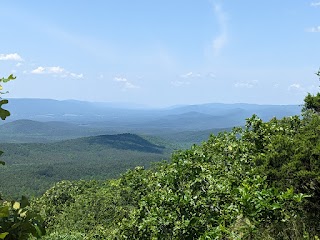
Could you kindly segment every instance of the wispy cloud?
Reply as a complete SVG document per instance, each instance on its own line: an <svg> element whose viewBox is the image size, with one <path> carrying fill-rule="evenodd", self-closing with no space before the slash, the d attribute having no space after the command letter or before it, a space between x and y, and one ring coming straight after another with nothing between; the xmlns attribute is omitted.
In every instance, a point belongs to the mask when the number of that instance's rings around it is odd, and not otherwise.
<svg viewBox="0 0 320 240"><path fill-rule="evenodd" d="M184 74L179 75L179 79L171 82L171 86L172 85L176 87L179 87L184 86L191 85L193 81L200 80L212 79L216 77L215 76L212 72L206 73L195 73L191 71Z"/></svg>
<svg viewBox="0 0 320 240"><path fill-rule="evenodd" d="M201 74L199 73L188 72L188 73L180 75L181 78L197 78L201 77Z"/></svg>
<svg viewBox="0 0 320 240"><path fill-rule="evenodd" d="M65 72L66 71L62 68L58 66L56 67L45 67L39 66L39 67L31 71L31 73L38 74L53 74L51 73L57 74Z"/></svg>
<svg viewBox="0 0 320 240"><path fill-rule="evenodd" d="M16 61L23 61L22 57L17 53L12 53L8 54L0 54L0 60L4 60L5 61L9 60Z"/></svg>
<svg viewBox="0 0 320 240"><path fill-rule="evenodd" d="M175 81L171 81L171 84L176 87L187 86L185 85L189 85L192 83L189 81L182 81L179 80Z"/></svg>
<svg viewBox="0 0 320 240"><path fill-rule="evenodd" d="M190 72L183 74L180 75L180 78L189 79L204 78L215 78L215 74L211 73L213 72L205 73L195 73L191 71Z"/></svg>
<svg viewBox="0 0 320 240"><path fill-rule="evenodd" d="M221 5L215 4L214 5L214 12L219 24L220 31L219 35L215 37L212 44L213 48L213 52L215 56L218 56L223 48L224 48L228 41L227 26L227 19L226 14L222 9Z"/></svg>
<svg viewBox="0 0 320 240"><path fill-rule="evenodd" d="M289 88L292 89L302 89L302 86L299 84L295 84L297 83L290 85Z"/></svg>
<svg viewBox="0 0 320 240"><path fill-rule="evenodd" d="M121 83L123 90L131 89L135 89L140 88L139 86L135 85L129 81L128 80L127 78L121 77L116 77L115 76L114 81Z"/></svg>
<svg viewBox="0 0 320 240"><path fill-rule="evenodd" d="M74 78L79 79L84 77L83 74L78 74L70 72L59 66L48 67L44 67L40 66L30 72L33 74L52 74L55 76L59 76L64 78L69 77L70 77Z"/></svg>
<svg viewBox="0 0 320 240"><path fill-rule="evenodd" d="M315 32L320 32L320 26L315 26L317 27L312 27L307 29L306 31L308 32L317 33Z"/></svg>
<svg viewBox="0 0 320 240"><path fill-rule="evenodd" d="M290 90L303 90L304 89L300 84L296 83L292 84L287 88Z"/></svg>
<svg viewBox="0 0 320 240"><path fill-rule="evenodd" d="M315 7L320 7L320 2L312 2L310 5L310 6Z"/></svg>
<svg viewBox="0 0 320 240"><path fill-rule="evenodd" d="M294 83L288 86L288 91L302 94L305 94L309 92L313 92L318 91L319 87L314 85L305 86L299 83Z"/></svg>
<svg viewBox="0 0 320 240"><path fill-rule="evenodd" d="M258 83L258 81L256 80L249 80L247 81L240 81L235 83L234 86L234 87L239 88L251 88L255 87Z"/></svg>

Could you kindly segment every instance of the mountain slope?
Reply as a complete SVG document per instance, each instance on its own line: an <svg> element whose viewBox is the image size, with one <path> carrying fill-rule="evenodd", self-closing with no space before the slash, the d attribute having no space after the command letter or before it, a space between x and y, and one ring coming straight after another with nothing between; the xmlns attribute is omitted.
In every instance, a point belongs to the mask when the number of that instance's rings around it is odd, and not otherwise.
<svg viewBox="0 0 320 240"><path fill-rule="evenodd" d="M161 146L134 134L121 134L119 135L104 135L74 139L50 143L0 143L0 148L4 153L1 159L6 162L6 165L0 168L0 191L5 196L38 195L42 193L56 182L64 180L94 179L98 180L117 177L128 170L138 166L145 166L147 169L151 163L160 161L167 158L173 150L165 146Z"/></svg>

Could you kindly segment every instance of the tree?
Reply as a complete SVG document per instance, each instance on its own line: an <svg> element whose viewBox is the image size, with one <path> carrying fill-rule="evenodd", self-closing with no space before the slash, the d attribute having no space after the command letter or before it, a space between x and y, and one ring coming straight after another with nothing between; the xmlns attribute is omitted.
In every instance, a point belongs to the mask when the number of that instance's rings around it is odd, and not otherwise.
<svg viewBox="0 0 320 240"><path fill-rule="evenodd" d="M22 196L21 201L6 201L2 199L0 194L0 240L24 240L28 239L30 235L38 238L45 234L45 231L43 225L43 221L39 214L34 213L33 211L28 208L30 204L26 197ZM5 120L9 115L10 117L10 112L7 110L2 108L2 105L7 104L9 100L0 98L0 119ZM3 89L2 83L6 83L16 78L12 74L8 76L10 77L0 79L0 91L4 90ZM0 95L7 93L8 92L0 92ZM0 161L0 164L4 165L4 161ZM0 156L4 153L0 150Z"/></svg>
<svg viewBox="0 0 320 240"><path fill-rule="evenodd" d="M304 102L305 102L303 111L306 112L308 110L315 111L313 112L320 113L320 94L319 92L315 95L311 95L313 94L308 93L304 100ZM317 73L315 73L319 78L320 81L320 68Z"/></svg>
<svg viewBox="0 0 320 240"><path fill-rule="evenodd" d="M0 79L0 118L5 121L6 117L10 116L10 112L9 111L2 108L2 105L4 105L8 103L8 100L6 99L2 99L1 96L2 95L8 92L1 92L3 89L2 83L6 83L10 81L15 79L16 77L11 74L6 78L4 78L4 77ZM5 164L4 162L0 160L0 164L4 165ZM1 152L0 150L0 157L3 153L2 150Z"/></svg>
<svg viewBox="0 0 320 240"><path fill-rule="evenodd" d="M4 99L1 98L1 95L8 93L9 92L1 92L3 89L2 83L6 83L12 80L16 79L16 77L11 74L11 75L8 76L10 77L0 79L0 118L5 121L6 117L10 116L10 112L9 111L2 108L2 104L3 105L8 103L8 100Z"/></svg>

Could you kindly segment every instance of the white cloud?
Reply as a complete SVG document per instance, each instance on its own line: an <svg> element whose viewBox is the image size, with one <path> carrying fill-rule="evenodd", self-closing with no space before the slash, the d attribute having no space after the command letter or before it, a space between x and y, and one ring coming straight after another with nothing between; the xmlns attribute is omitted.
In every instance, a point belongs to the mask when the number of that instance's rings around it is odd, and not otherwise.
<svg viewBox="0 0 320 240"><path fill-rule="evenodd" d="M45 73L45 68L40 66L40 67L37 68L31 71L31 73L36 74L40 74Z"/></svg>
<svg viewBox="0 0 320 240"><path fill-rule="evenodd" d="M113 79L117 82L126 82L129 81L125 78L120 77L116 77Z"/></svg>
<svg viewBox="0 0 320 240"><path fill-rule="evenodd" d="M30 72L33 74L52 74L55 76L59 76L65 78L69 77L79 79L84 77L84 75L82 73L80 74L73 73L65 70L64 68L58 66L48 67L44 67L40 66Z"/></svg>
<svg viewBox="0 0 320 240"><path fill-rule="evenodd" d="M22 66L22 63L20 62L19 61L16 65L16 67L18 67Z"/></svg>
<svg viewBox="0 0 320 240"><path fill-rule="evenodd" d="M295 83L291 85L290 84L289 88L301 89L301 85L296 83Z"/></svg>
<svg viewBox="0 0 320 240"><path fill-rule="evenodd" d="M188 81L172 81L171 84L176 87L179 87L188 85L192 84Z"/></svg>
<svg viewBox="0 0 320 240"><path fill-rule="evenodd" d="M226 44L227 40L227 35L225 33L221 33L220 35L216 37L213 41L213 47L214 55L216 56L220 55L219 54Z"/></svg>
<svg viewBox="0 0 320 240"><path fill-rule="evenodd" d="M53 73L58 74L63 73L66 71L64 69L58 66L59 67L47 67L47 72L49 73Z"/></svg>
<svg viewBox="0 0 320 240"><path fill-rule="evenodd" d="M133 84L134 83L129 82L127 78L121 77L116 77L115 76L114 81L121 83L122 85L123 90L130 89L135 89L140 88L140 87Z"/></svg>
<svg viewBox="0 0 320 240"><path fill-rule="evenodd" d="M180 78L189 79L204 78L215 78L216 76L212 72L206 73L194 73L191 71L185 74L182 74L181 73Z"/></svg>
<svg viewBox="0 0 320 240"><path fill-rule="evenodd" d="M298 83L295 83L291 84L288 88L289 91L305 91L304 87L303 87Z"/></svg>
<svg viewBox="0 0 320 240"><path fill-rule="evenodd" d="M193 72L189 72L185 74L183 74L179 77L185 78L189 78L188 77L192 76Z"/></svg>
<svg viewBox="0 0 320 240"><path fill-rule="evenodd" d="M184 74L179 75L180 80L171 81L171 85L178 87L190 85L192 84L194 80L200 80L198 81L209 79L209 78L212 79L216 77L212 72L204 73L195 73L191 71Z"/></svg>
<svg viewBox="0 0 320 240"><path fill-rule="evenodd" d="M214 56L218 56L223 48L224 48L228 41L227 26L227 18L225 13L222 9L220 5L216 4L214 6L214 11L217 18L220 30L220 31L219 35L215 37L212 44Z"/></svg>
<svg viewBox="0 0 320 240"><path fill-rule="evenodd" d="M16 53L12 53L10 54L0 54L0 60L8 60L19 61L23 61L22 57L18 54Z"/></svg>
<svg viewBox="0 0 320 240"><path fill-rule="evenodd" d="M317 27L312 27L306 30L308 32L314 32L312 33L320 32L320 26L315 26Z"/></svg>
<svg viewBox="0 0 320 240"><path fill-rule="evenodd" d="M81 74L70 73L70 76L76 78L80 79L84 77L84 76L81 72Z"/></svg>
<svg viewBox="0 0 320 240"><path fill-rule="evenodd" d="M200 78L201 76L201 74L199 73L188 72L188 73L180 75L181 78Z"/></svg>
<svg viewBox="0 0 320 240"><path fill-rule="evenodd" d="M288 91L297 93L301 94L305 94L304 95L309 92L314 92L318 91L319 87L318 87L314 85L305 86L300 84L301 83L294 83L290 85L289 84Z"/></svg>
<svg viewBox="0 0 320 240"><path fill-rule="evenodd" d="M252 88L257 85L258 81L256 80L251 80L247 81L243 81L237 82L234 84L235 87L240 88Z"/></svg>
<svg viewBox="0 0 320 240"><path fill-rule="evenodd" d="M313 7L320 7L320 2L312 2L310 5Z"/></svg>

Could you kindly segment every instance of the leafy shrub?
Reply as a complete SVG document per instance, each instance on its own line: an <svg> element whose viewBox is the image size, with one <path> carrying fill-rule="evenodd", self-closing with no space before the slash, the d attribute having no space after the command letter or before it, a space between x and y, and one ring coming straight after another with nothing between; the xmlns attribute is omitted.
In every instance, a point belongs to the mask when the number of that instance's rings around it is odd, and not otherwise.
<svg viewBox="0 0 320 240"><path fill-rule="evenodd" d="M131 190L132 201L136 201L138 206L131 211L127 218L122 219L121 223L112 237L119 239L125 238L132 239L222 239L226 238L239 239L250 238L263 229L278 225L283 226L297 216L299 212L299 207L306 195L294 192L293 188L280 190L267 181L267 176L261 175L256 167L256 162L263 152L264 142L257 134L265 135L262 128L256 131L262 120L254 116L248 123L245 129L238 128L229 133L223 133L216 136L211 136L209 140L201 146L194 146L189 150L177 152L173 155L171 163L159 165L154 171L137 168L134 175L132 171L122 177L125 186ZM257 141L248 141L249 136L255 139Z"/></svg>
<svg viewBox="0 0 320 240"><path fill-rule="evenodd" d="M43 226L43 221L41 217L37 214L36 214L28 208L29 204L28 200L23 196L20 201L10 201L12 202L2 201L0 203L0 239L9 240L14 240L18 239L21 240L28 239L31 234L36 237L40 237L46 233Z"/></svg>

